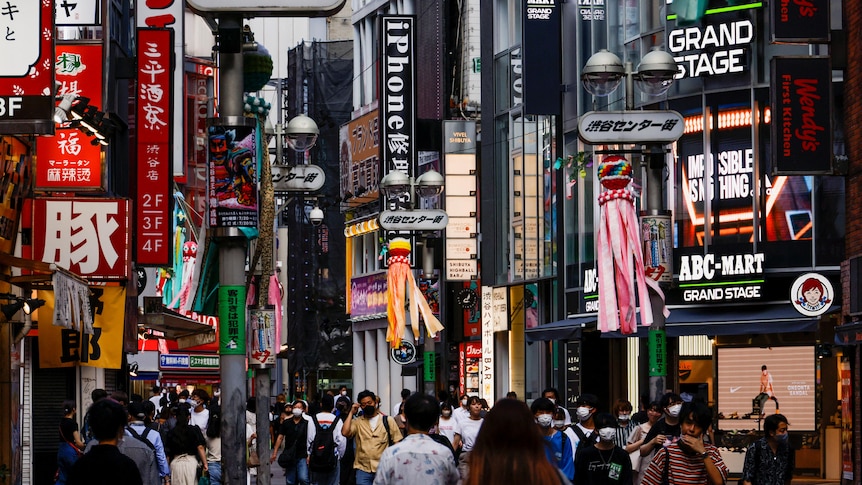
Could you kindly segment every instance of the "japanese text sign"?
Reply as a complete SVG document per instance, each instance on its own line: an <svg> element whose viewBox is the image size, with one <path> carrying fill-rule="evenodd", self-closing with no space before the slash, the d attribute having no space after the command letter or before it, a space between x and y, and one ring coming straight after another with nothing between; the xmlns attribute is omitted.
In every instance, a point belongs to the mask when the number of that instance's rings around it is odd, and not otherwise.
<svg viewBox="0 0 862 485"><path fill-rule="evenodd" d="M137 190L135 210L138 230L135 248L135 261L141 265L170 265L170 225L171 201L170 192L171 160L171 106L172 90L171 61L172 31L168 29L139 29L137 33L138 84L137 123Z"/></svg>
<svg viewBox="0 0 862 485"><path fill-rule="evenodd" d="M4 0L0 11L0 52L4 52L3 61L0 65L0 134L51 134L55 128L52 118L54 106L54 82L52 57L54 50L54 2L50 0Z"/></svg>
<svg viewBox="0 0 862 485"><path fill-rule="evenodd" d="M80 366L120 369L122 365L125 301L126 292L124 287L103 287L95 286L90 288L90 306L93 313L93 325L94 331L92 335L79 332L75 330L52 325L51 317L54 313L55 296L53 291L37 291L37 297L46 301L44 307L39 310L39 368L54 368Z"/></svg>
<svg viewBox="0 0 862 485"><path fill-rule="evenodd" d="M246 296L246 290L244 286L238 285L221 285L218 290L219 332L219 354L224 355L246 355L246 310L245 306Z"/></svg>
<svg viewBox="0 0 862 485"><path fill-rule="evenodd" d="M579 136L584 142L594 144L615 143L674 142L682 136L684 128L684 119L678 112L667 110L659 110L649 111L623 111L589 112L582 116L578 124Z"/></svg>
<svg viewBox="0 0 862 485"><path fill-rule="evenodd" d="M250 309L249 314L251 337L249 340L249 365L261 367L275 366L275 355L277 351L275 340L275 311L272 309Z"/></svg>
<svg viewBox="0 0 862 485"><path fill-rule="evenodd" d="M63 199L59 198L40 198L33 201L32 235L34 259L49 263L54 263L90 280L115 280L128 278L129 245L128 201L122 199L88 198Z"/></svg>
<svg viewBox="0 0 862 485"><path fill-rule="evenodd" d="M69 127L69 123L64 123L53 136L37 138L37 153L35 169L36 188L43 190L84 191L105 191L104 167L101 145L91 143L93 139L77 129ZM63 96L69 94L88 99L90 105L98 107L102 104L102 80L103 50L101 44L62 44L57 46L54 60L55 74L57 82L57 96Z"/></svg>
<svg viewBox="0 0 862 485"><path fill-rule="evenodd" d="M99 7L101 3L97 0L61 0L57 3L55 23L59 26L97 26L101 24L99 16L100 11Z"/></svg>

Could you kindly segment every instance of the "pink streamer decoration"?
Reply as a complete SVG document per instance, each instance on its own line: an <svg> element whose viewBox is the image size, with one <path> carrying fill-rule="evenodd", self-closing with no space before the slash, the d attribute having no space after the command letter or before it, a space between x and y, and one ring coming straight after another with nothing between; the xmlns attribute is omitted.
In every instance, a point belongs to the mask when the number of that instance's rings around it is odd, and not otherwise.
<svg viewBox="0 0 862 485"><path fill-rule="evenodd" d="M619 331L623 334L628 335L636 332L637 323L635 301L635 289L639 300L642 325L649 326L654 321L648 293L648 287L656 292L664 303L664 295L657 282L645 276L642 247L640 243L640 226L634 207L634 197L629 187L607 189L600 194L598 200L601 208L599 228L597 233L599 294L598 326L601 332ZM665 317L669 316L669 311L662 302L662 310Z"/></svg>

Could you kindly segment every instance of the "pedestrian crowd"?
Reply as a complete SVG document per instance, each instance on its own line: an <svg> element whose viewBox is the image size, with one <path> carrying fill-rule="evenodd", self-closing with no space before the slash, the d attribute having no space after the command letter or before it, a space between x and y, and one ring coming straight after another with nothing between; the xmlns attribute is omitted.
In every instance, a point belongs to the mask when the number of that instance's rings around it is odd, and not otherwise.
<svg viewBox="0 0 862 485"><path fill-rule="evenodd" d="M725 485L729 472L712 436L713 411L703 402L683 399L671 391L656 402L643 403L636 414L627 400L618 400L603 413L596 395L580 394L571 413L560 404L558 392L550 387L528 406L512 392L492 406L476 396L462 395L460 401L451 401L445 390L436 396L404 390L389 416L380 409L380 399L370 390L360 391L353 402L343 386L337 394L329 392L310 404L302 399L289 403L280 394L271 412L271 461L284 470L285 485L467 485L525 483L540 485ZM164 396L155 388L150 400L117 392L93 391L93 401L79 432L74 402L63 402L56 483L65 485L113 483L119 475L130 485L147 484L197 485L202 475L213 485L221 484L220 406L203 388ZM788 421L782 414L773 414L764 419L764 436L747 449L740 485L790 485L795 464L793 451L788 442ZM255 449L256 429L252 422L246 431L248 449ZM255 420L255 399L248 400L247 419Z"/></svg>

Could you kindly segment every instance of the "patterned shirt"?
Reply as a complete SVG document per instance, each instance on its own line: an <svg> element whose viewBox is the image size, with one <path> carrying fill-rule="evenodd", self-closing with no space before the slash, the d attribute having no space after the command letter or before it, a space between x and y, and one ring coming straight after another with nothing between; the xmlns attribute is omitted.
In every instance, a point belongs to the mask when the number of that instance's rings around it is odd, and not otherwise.
<svg viewBox="0 0 862 485"><path fill-rule="evenodd" d="M634 429L637 425L632 421L628 421L625 426L616 426L616 433L614 441L614 444L619 447L625 449L626 445L627 447L629 437Z"/></svg>
<svg viewBox="0 0 862 485"><path fill-rule="evenodd" d="M641 485L661 485L663 481L663 474L665 470L665 461L668 453L671 459L667 469L669 485L703 485L708 483L706 466L702 458L684 453L680 447L677 441L666 447L667 453L661 449L654 455L645 472ZM725 484L727 479L728 469L716 447L710 444L704 444L706 451L721 474Z"/></svg>
<svg viewBox="0 0 862 485"><path fill-rule="evenodd" d="M374 485L380 485L410 483L410 485L455 485L459 479L459 474L452 456L452 452L445 446L436 442L426 434L410 434L399 443L386 449L381 457L374 480Z"/></svg>
<svg viewBox="0 0 862 485"><path fill-rule="evenodd" d="M795 451L785 442L779 444L778 451L774 454L765 437L750 445L746 453L743 471L743 479L757 485L783 485L791 480L795 466Z"/></svg>

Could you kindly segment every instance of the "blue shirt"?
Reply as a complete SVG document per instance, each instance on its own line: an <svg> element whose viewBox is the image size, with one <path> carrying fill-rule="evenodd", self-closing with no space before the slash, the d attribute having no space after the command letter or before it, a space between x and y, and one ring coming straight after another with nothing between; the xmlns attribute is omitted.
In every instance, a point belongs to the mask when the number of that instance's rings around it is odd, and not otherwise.
<svg viewBox="0 0 862 485"><path fill-rule="evenodd" d="M549 461L554 465L570 480L574 479L575 470L571 444L569 443L569 439L565 437L565 433L556 430L552 435L543 437L547 443L546 450L546 455Z"/></svg>

